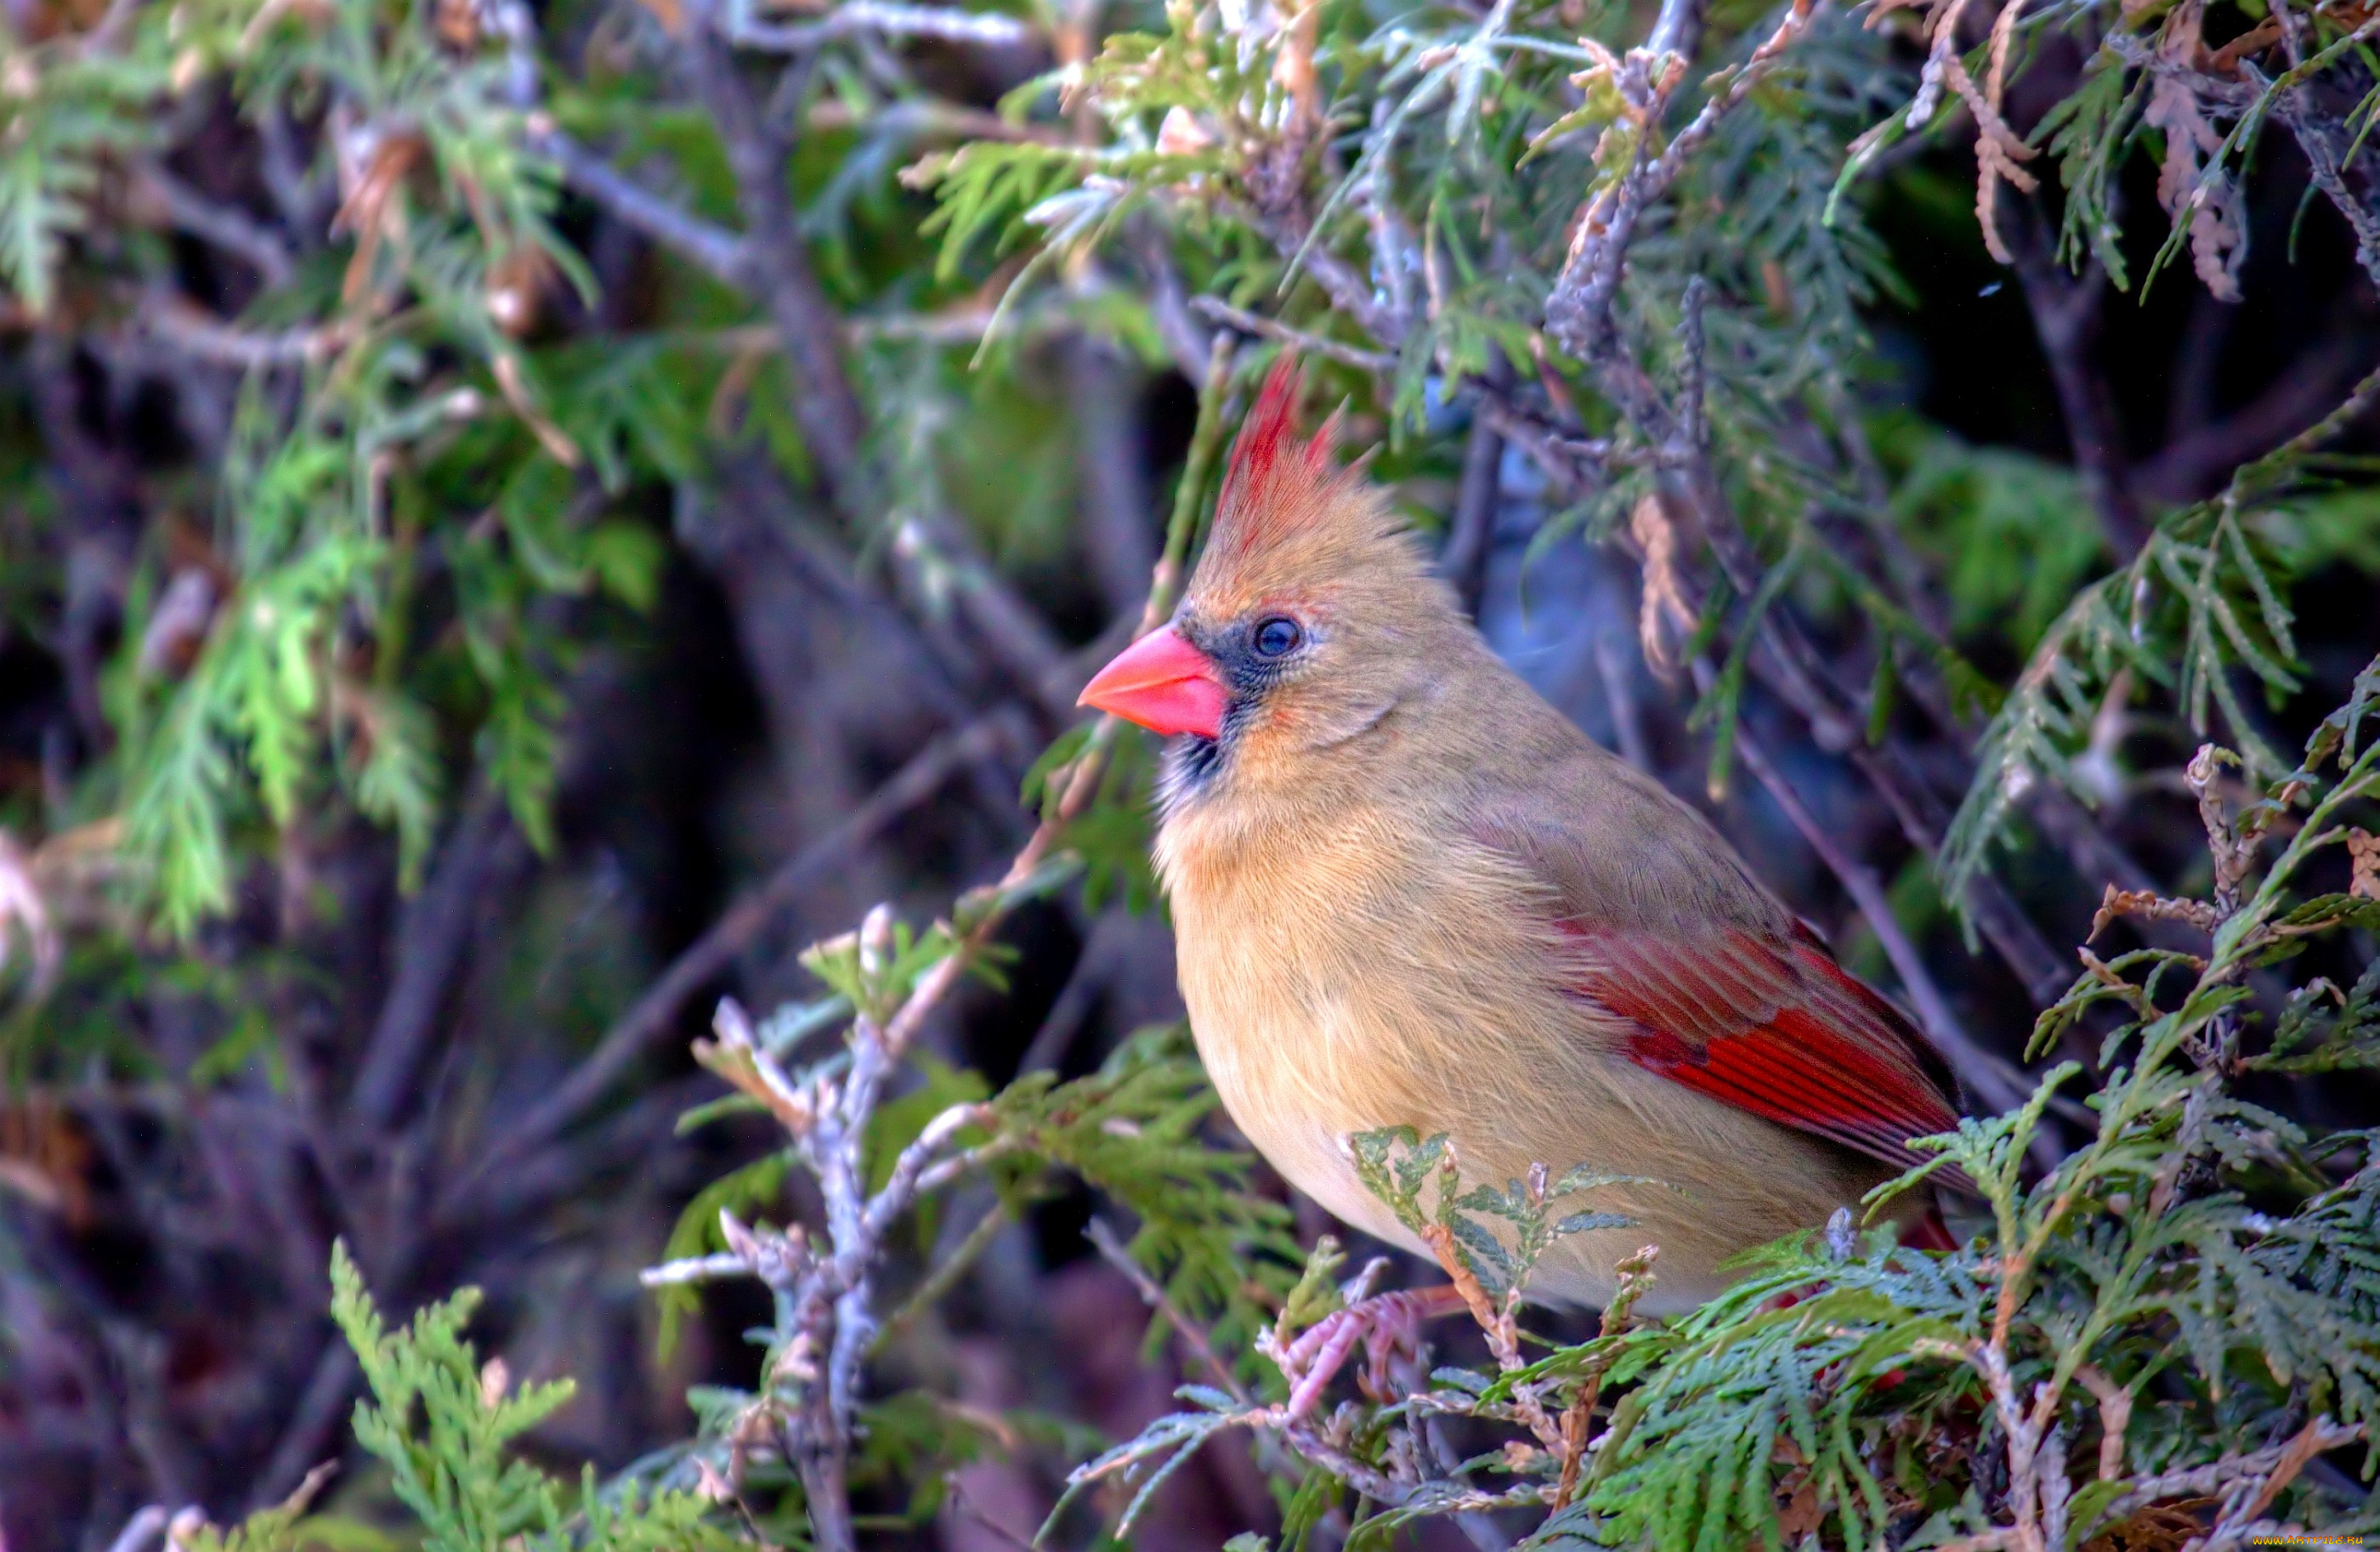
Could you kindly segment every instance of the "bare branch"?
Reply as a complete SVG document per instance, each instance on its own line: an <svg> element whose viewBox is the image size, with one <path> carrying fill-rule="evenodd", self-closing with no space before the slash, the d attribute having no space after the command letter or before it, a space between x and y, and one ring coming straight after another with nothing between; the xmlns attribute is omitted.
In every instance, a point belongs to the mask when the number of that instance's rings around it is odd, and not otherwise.
<svg viewBox="0 0 2380 1552"><path fill-rule="evenodd" d="M109 1545L108 1552L144 1552L165 1530L172 1512L162 1506L152 1504L137 1511Z"/></svg>
<svg viewBox="0 0 2380 1552"><path fill-rule="evenodd" d="M639 1284L649 1288L689 1285L733 1278L758 1275L748 1257L737 1253L726 1252L669 1261L642 1270L638 1275Z"/></svg>
<svg viewBox="0 0 2380 1552"><path fill-rule="evenodd" d="M1123 361L1103 343L1087 334L1068 339L1064 358L1079 483L1083 542L1110 617L1123 617L1141 603L1156 557L1150 496L1145 479L1135 416L1136 382Z"/></svg>
<svg viewBox="0 0 2380 1552"><path fill-rule="evenodd" d="M223 365L249 369L302 365L329 356L344 346L348 337L348 325L339 322L272 333L257 333L221 322L177 300L142 309L137 316L140 327L163 342L191 356Z"/></svg>
<svg viewBox="0 0 2380 1552"><path fill-rule="evenodd" d="M833 829L786 861L764 883L731 906L606 1033L594 1050L550 1096L516 1122L480 1167L455 1187L461 1196L574 1123L658 1040L672 1031L677 1012L810 884L840 866L897 818L931 796L951 775L969 764L1013 747L1017 734L1013 709L1003 709L928 746Z"/></svg>
<svg viewBox="0 0 2380 1552"><path fill-rule="evenodd" d="M1454 511L1438 563L1440 574L1454 590L1466 613L1476 619L1485 588L1500 495L1500 477L1504 443L1492 417L1475 406L1473 423L1467 437Z"/></svg>
<svg viewBox="0 0 2380 1552"><path fill-rule="evenodd" d="M771 52L804 53L834 42L868 32L892 37L918 38L998 48L1025 46L1038 40L1038 31L1018 18L996 13L967 12L942 7L894 3L891 0L845 0L822 21L777 25L754 21L738 6L728 34L739 45Z"/></svg>
<svg viewBox="0 0 2380 1552"><path fill-rule="evenodd" d="M137 174L147 191L155 196L173 224L244 260L270 285L282 285L289 279L294 266L288 249L277 234L237 207L210 200L153 161L142 164Z"/></svg>
<svg viewBox="0 0 2380 1552"><path fill-rule="evenodd" d="M1375 374L1391 373L1397 365L1395 357L1347 346L1241 309L1210 296L1201 295L1189 298L1190 309L1211 321L1253 336L1266 338Z"/></svg>
<svg viewBox="0 0 2380 1552"><path fill-rule="evenodd" d="M1205 1331L1181 1313L1160 1285L1135 1260L1104 1219L1094 1217L1085 1233L1100 1255L1125 1277L1150 1308L1158 1312L1192 1349L1216 1381L1243 1408L1253 1408L1258 1403L1216 1351Z"/></svg>
<svg viewBox="0 0 2380 1552"><path fill-rule="evenodd" d="M715 125L735 183L745 220L747 261L739 282L762 303L778 330L795 384L793 411L825 488L835 505L855 521L870 514L874 481L863 455L868 421L843 362L840 318L817 278L784 174L793 149L770 123L748 88L719 23L718 0L694 0L687 6L679 53L687 75Z"/></svg>
<svg viewBox="0 0 2380 1552"><path fill-rule="evenodd" d="M2056 389L2075 462L2107 541L2120 564L2131 561L2146 541L2150 526L2136 496L2113 394L2097 355L2102 307L2107 282L2106 272L2094 258L2082 277L2071 276L2057 259L2046 218L2021 200L2016 218L2022 232L2013 247L2019 281Z"/></svg>
<svg viewBox="0 0 2380 1552"><path fill-rule="evenodd" d="M528 855L502 794L490 789L480 794L450 836L427 888L406 906L392 958L392 982L350 1093L348 1116L367 1137L384 1133L418 1095L418 1075L433 1042L440 1014L452 992L489 895Z"/></svg>
<svg viewBox="0 0 2380 1552"><path fill-rule="evenodd" d="M528 138L529 148L555 162L570 185L618 219L722 283L740 287L747 283L750 250L745 238L705 221L638 184L540 116L532 117Z"/></svg>

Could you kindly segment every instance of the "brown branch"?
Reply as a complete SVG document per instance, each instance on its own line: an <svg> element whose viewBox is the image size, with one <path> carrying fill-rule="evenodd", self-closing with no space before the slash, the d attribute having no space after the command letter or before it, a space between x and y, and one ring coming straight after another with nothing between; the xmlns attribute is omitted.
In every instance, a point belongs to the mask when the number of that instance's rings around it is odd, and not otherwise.
<svg viewBox="0 0 2380 1552"><path fill-rule="evenodd" d="M1179 1310L1166 1292L1130 1255L1103 1219L1094 1218L1085 1233L1102 1257L1125 1276L1147 1304L1160 1315L1195 1352L1220 1386L1243 1408L1254 1408L1258 1402L1215 1350L1206 1332Z"/></svg>
<svg viewBox="0 0 2380 1552"><path fill-rule="evenodd" d="M2225 1516L2226 1524L2239 1528L2256 1520L2315 1456L2354 1436L2359 1430L2342 1429L2324 1417L2312 1418L2287 1444L2256 1492L2238 1511Z"/></svg>
<svg viewBox="0 0 2380 1552"><path fill-rule="evenodd" d="M1789 615L1773 609L1762 616L1749 662L1753 676L1803 718L1819 747L1842 754L1888 804L1908 842L1926 856L1935 855L1949 814L1900 739L1888 739L1880 746L1869 743L1852 692L1839 682L1823 656ZM1663 506L1680 507L1691 515L1686 527L1701 532L1730 587L1742 598L1758 590L1767 569L1740 528L1707 455L1698 449L1684 449L1659 479ZM2064 963L1997 879L1986 873L1970 884L1967 906L1979 929L2040 1007L2062 994L2070 977ZM1641 411L1656 426L1674 430L1670 410L1656 396Z"/></svg>
<svg viewBox="0 0 2380 1552"><path fill-rule="evenodd" d="M1851 692L1837 681L1822 655L1792 619L1773 609L1759 622L1759 645L1749 659L1754 676L1803 715L1821 747L1841 752L1886 801L1909 843L1927 856L1935 855L1949 817L1946 805L1929 786L1904 744L1890 737L1880 746L1868 742ZM1979 930L2020 981L2036 1006L2046 1006L2061 995L2071 977L2065 963L1996 878L1985 873L1971 883L1966 905ZM1706 458L1697 458L1672 489L1693 503L1704 532L1731 587L1747 598L1757 588L1766 569L1739 528Z"/></svg>
<svg viewBox="0 0 2380 1552"><path fill-rule="evenodd" d="M440 1014L459 980L458 971L473 942L480 918L492 891L517 871L528 855L502 794L489 789L480 793L450 835L426 890L406 905L394 951L391 984L350 1092L346 1116L364 1140L385 1134L417 1096L419 1073L433 1045Z"/></svg>
<svg viewBox="0 0 2380 1552"><path fill-rule="evenodd" d="M1438 563L1439 573L1452 588L1467 614L1476 619L1484 594L1500 495L1500 475L1505 443L1492 417L1475 406L1467 439L1454 510ZM1499 358L1501 377L1509 383L1510 369ZM1491 372L1489 386L1499 385Z"/></svg>
<svg viewBox="0 0 2380 1552"><path fill-rule="evenodd" d="M348 1416L348 1400L361 1373L352 1350L334 1333L325 1333L314 1366L269 1458L255 1478L248 1503L251 1510L280 1502L326 1453L336 1449L336 1431Z"/></svg>
<svg viewBox="0 0 2380 1552"><path fill-rule="evenodd" d="M977 761L1014 748L1019 738L1014 709L1002 709L928 746L831 831L788 859L759 887L742 897L688 948L607 1032L591 1053L552 1093L510 1127L499 1144L454 1193L462 1195L566 1129L606 1095L616 1081L658 1041L674 1030L680 1008L715 977L807 888L842 865L892 821L933 794L953 773Z"/></svg>
<svg viewBox="0 0 2380 1552"><path fill-rule="evenodd" d="M270 285L285 284L293 273L293 260L278 234L235 206L211 200L153 160L141 164L135 173L140 187L156 199L172 224L243 260Z"/></svg>
<svg viewBox="0 0 2380 1552"><path fill-rule="evenodd" d="M1123 360L1106 345L1087 333L1067 339L1064 358L1081 498L1081 528L1091 571L1111 617L1123 617L1142 602L1157 556L1149 497L1135 417L1137 383Z"/></svg>
<svg viewBox="0 0 2380 1552"><path fill-rule="evenodd" d="M954 603L977 639L1018 688L1029 695L1051 720L1062 723L1075 718L1076 695L1090 672L1079 666L1037 612L1000 577L958 523L935 516L916 516L904 523L893 538L892 560L915 612L929 618L941 598Z"/></svg>
<svg viewBox="0 0 2380 1552"><path fill-rule="evenodd" d="M2029 201L2018 200L2015 223L2020 232L2012 250L2020 284L2057 394L2074 461L2104 538L2120 564L2129 564L2145 543L2151 527L2137 498L2112 388L2099 360L2098 346L2107 276L2095 257L2082 277L2071 276L2057 259L2046 219ZM2011 15L2019 0L2010 0L2006 14Z"/></svg>
<svg viewBox="0 0 2380 1552"><path fill-rule="evenodd" d="M528 139L530 149L554 162L571 186L617 219L722 283L740 288L747 284L750 248L742 236L703 220L634 181L596 153L553 127L540 115L532 115Z"/></svg>
<svg viewBox="0 0 2380 1552"><path fill-rule="evenodd" d="M2334 319L2325 340L2292 361L2255 398L2230 414L2179 434L2167 446L2134 467L2134 486L2144 494L2173 502L2187 502L2205 495L2210 481L2246 461L2262 455L2319 419L2372 358L2372 339L2347 320Z"/></svg>
<svg viewBox="0 0 2380 1552"><path fill-rule="evenodd" d="M716 129L736 186L747 235L744 285L755 293L778 328L794 382L792 409L822 484L847 517L857 519L871 510L873 482L862 456L868 421L842 359L842 322L812 268L786 176L794 148L769 124L745 80L718 14L718 0L697 0L686 8L679 53L688 77Z"/></svg>

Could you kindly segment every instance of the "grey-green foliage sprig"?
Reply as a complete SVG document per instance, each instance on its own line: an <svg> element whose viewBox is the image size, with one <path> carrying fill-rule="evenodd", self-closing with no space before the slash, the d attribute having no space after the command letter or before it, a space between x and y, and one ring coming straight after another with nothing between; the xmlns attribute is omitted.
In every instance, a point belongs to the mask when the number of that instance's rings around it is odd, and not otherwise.
<svg viewBox="0 0 2380 1552"><path fill-rule="evenodd" d="M1396 1354L1418 1340L1417 1323L1435 1310L1427 1292L1374 1292L1386 1261L1375 1261L1343 1285L1330 1280L1345 1260L1333 1238L1323 1237L1254 1346L1278 1374L1277 1400L1241 1387L1186 1386L1179 1394L1193 1408L1165 1416L1070 1473L1067 1501L1097 1485L1126 1482L1135 1489L1115 1530L1126 1535L1161 1485L1213 1437L1249 1428L1307 1468L1284 1526L1287 1544L1297 1545L1352 1487L1371 1511L1350 1527L1351 1544L1368 1544L1417 1519L1567 1503L1588 1445L1583 1424L1615 1351L1608 1341L1571 1352L1561 1364L1527 1361L1516 1316L1530 1279L1545 1255L1569 1234L1629 1227L1627 1215L1590 1208L1569 1210L1575 1199L1615 1185L1658 1183L1587 1167L1555 1177L1542 1165L1500 1189L1481 1182L1465 1189L1450 1138L1397 1126L1352 1134L1346 1141L1358 1178L1453 1279L1454 1302L1476 1323L1496 1364L1490 1372L1442 1367L1409 1393L1400 1393ZM1451 1418L1519 1429L1524 1441L1466 1461L1450 1456L1440 1429ZM1650 1284L1650 1252L1621 1261L1619 1291L1604 1322L1613 1335L1627 1325L1627 1309ZM1324 1410L1325 1390L1358 1346L1366 1351L1362 1399ZM1203 1352L1217 1339L1202 1327L1184 1329Z"/></svg>
<svg viewBox="0 0 2380 1552"><path fill-rule="evenodd" d="M1540 1169L1528 1182L1508 1181L1501 1189L1481 1182L1463 1189L1459 1161L1449 1134L1440 1133L1425 1139L1409 1126L1354 1133L1348 1141L1359 1182L1388 1206L1408 1231L1429 1241L1445 1234L1466 1267L1491 1295L1501 1297L1524 1289L1538 1262L1556 1242L1573 1233L1628 1227L1634 1221L1626 1215L1596 1209L1560 1210L1567 1199L1615 1185L1658 1183L1579 1164L1556 1178Z"/></svg>
<svg viewBox="0 0 2380 1552"><path fill-rule="evenodd" d="M2380 375L2365 378L2332 413L2266 456L2241 467L2222 493L2164 518L2131 564L2082 588L2048 629L1981 738L1973 778L1936 861L1946 898L1957 902L2010 829L2034 783L2053 781L2088 800L2093 794L2074 766L2110 697L2121 704L2151 685L2168 693L2194 734L2222 733L2236 742L2252 777L2272 781L2287 770L2240 697L2238 676L2250 676L2277 697L2296 689L2300 673L2285 569L2267 527L2319 487L2313 457L2380 394Z"/></svg>
<svg viewBox="0 0 2380 1552"><path fill-rule="evenodd" d="M667 1490L606 1496L596 1492L590 1467L575 1507L566 1507L560 1483L514 1451L515 1442L570 1400L576 1388L568 1379L515 1386L501 1359L482 1364L464 1332L479 1303L477 1291L466 1290L418 1312L409 1326L393 1330L384 1322L343 1243L332 1260L333 1314L360 1365L371 1397L358 1403L354 1418L358 1442L388 1469L393 1492L419 1522L425 1552L485 1552L503 1545L546 1552L710 1552L746 1545L717 1523L716 1505L698 1493Z"/></svg>

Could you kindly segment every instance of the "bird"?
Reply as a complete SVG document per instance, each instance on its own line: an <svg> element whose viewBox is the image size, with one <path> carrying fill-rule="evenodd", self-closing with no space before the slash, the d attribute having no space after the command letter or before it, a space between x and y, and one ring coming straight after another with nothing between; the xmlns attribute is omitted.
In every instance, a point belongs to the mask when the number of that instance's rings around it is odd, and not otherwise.
<svg viewBox="0 0 2380 1552"><path fill-rule="evenodd" d="M1591 1205L1630 1220L1560 1239L1535 1269L1532 1299L1602 1308L1615 1291L1620 1260L1653 1243L1660 1272L1639 1312L1671 1315L1701 1305L1734 1279L1742 1252L1818 1224L1924 1158L1908 1142L1956 1127L1955 1090L1944 1065L1905 1014L1847 971L1696 808L1585 735L1493 652L1363 467L1335 460L1336 414L1309 438L1297 427L1303 372L1286 352L1267 378L1232 448L1208 540L1172 619L1126 648L1086 685L1081 702L1162 734L1153 855L1175 928L1179 983L1196 1049L1231 1122L1281 1176L1345 1224L1425 1256L1427 1247L1360 1182L1349 1139L1385 1127L1448 1136L1465 1185L1524 1181L1536 1164L1634 1178L1597 1190ZM1909 1204L1904 1243L1939 1232L1930 1204Z"/></svg>

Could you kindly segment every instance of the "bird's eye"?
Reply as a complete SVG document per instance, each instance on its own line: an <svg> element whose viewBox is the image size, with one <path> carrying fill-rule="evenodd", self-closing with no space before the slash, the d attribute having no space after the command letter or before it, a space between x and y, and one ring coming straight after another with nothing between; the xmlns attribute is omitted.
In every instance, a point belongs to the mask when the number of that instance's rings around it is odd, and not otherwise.
<svg viewBox="0 0 2380 1552"><path fill-rule="evenodd" d="M1258 655L1269 658L1278 658L1289 652L1300 644L1304 635L1296 621L1285 616L1274 616L1260 622L1254 632L1253 642Z"/></svg>

